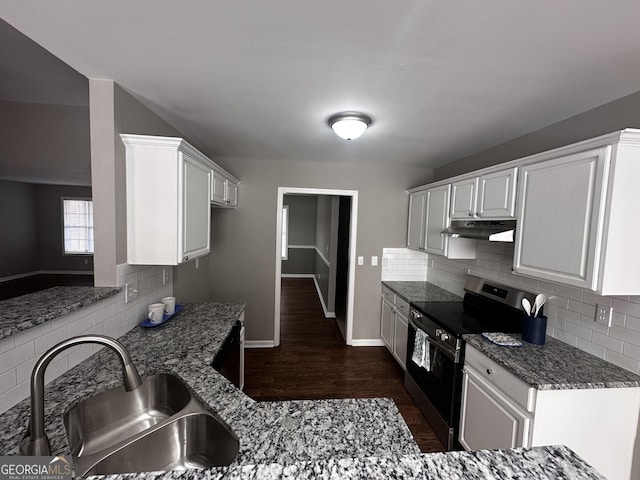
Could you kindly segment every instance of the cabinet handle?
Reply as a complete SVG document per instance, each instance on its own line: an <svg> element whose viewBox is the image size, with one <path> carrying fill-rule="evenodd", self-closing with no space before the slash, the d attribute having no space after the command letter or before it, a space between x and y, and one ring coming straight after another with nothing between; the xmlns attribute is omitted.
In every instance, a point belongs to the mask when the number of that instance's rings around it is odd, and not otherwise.
<svg viewBox="0 0 640 480"><path fill-rule="evenodd" d="M189 257L187 256L186 255L183 259L183 261L186 261L184 262L188 261Z"/></svg>
<svg viewBox="0 0 640 480"><path fill-rule="evenodd" d="M493 369L487 368L486 371L488 375L492 375L494 373Z"/></svg>
<svg viewBox="0 0 640 480"><path fill-rule="evenodd" d="M475 216L476 215L478 217L482 216L481 215L480 212L476 212Z"/></svg>
<svg viewBox="0 0 640 480"><path fill-rule="evenodd" d="M473 212L469 212L468 215L469 217L473 217L474 216Z"/></svg>

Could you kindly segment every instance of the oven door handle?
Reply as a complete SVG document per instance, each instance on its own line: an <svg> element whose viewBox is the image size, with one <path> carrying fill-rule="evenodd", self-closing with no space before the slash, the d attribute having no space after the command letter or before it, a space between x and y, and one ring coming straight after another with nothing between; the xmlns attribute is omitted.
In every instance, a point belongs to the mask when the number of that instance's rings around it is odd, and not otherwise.
<svg viewBox="0 0 640 480"><path fill-rule="evenodd" d="M413 329L417 331L419 330L424 332L428 337L429 344L453 361L458 364L459 360L459 354L456 354L455 350L450 347L446 344L441 343L435 336L430 335L421 328L414 323L412 319L409 319L409 324ZM413 346L410 347L413 349Z"/></svg>

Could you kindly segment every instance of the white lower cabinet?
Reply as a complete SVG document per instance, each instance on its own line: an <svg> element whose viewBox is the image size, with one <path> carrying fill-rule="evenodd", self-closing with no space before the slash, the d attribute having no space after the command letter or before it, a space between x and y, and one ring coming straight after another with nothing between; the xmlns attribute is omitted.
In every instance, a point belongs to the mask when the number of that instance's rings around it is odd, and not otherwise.
<svg viewBox="0 0 640 480"><path fill-rule="evenodd" d="M467 344L464 364L459 436L460 444L468 450L528 447L548 445L566 445L595 468L607 478L631 480L640 405L640 388L607 388L556 390L538 390L525 383L471 346Z"/></svg>
<svg viewBox="0 0 640 480"><path fill-rule="evenodd" d="M406 370L406 363L408 332L408 324L409 304L385 286L383 286L382 304L381 311L381 326L380 335L387 348L402 367Z"/></svg>

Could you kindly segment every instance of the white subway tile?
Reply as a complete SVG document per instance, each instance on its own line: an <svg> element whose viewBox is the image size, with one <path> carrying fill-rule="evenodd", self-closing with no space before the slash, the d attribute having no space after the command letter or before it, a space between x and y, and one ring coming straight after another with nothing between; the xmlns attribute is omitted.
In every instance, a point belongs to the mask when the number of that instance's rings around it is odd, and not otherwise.
<svg viewBox="0 0 640 480"><path fill-rule="evenodd" d="M30 358L16 367L15 372L16 370L17 383L21 383L30 379L33 369L36 363L40 357L39 356L35 356Z"/></svg>
<svg viewBox="0 0 640 480"><path fill-rule="evenodd" d="M578 324L581 319L581 315L576 312L564 309L565 308L556 307L556 316L561 319Z"/></svg>
<svg viewBox="0 0 640 480"><path fill-rule="evenodd" d="M577 336L571 333L564 331L556 329L555 332L555 338L556 338L568 344L573 346L577 346L578 338Z"/></svg>
<svg viewBox="0 0 640 480"><path fill-rule="evenodd" d="M113 305L109 305L93 313L92 316L91 323L94 324L100 323L104 321L113 316L114 309Z"/></svg>
<svg viewBox="0 0 640 480"><path fill-rule="evenodd" d="M609 335L609 326L595 322L595 319L592 317L584 315L581 315L580 324L585 327L593 331L598 332L604 335Z"/></svg>
<svg viewBox="0 0 640 480"><path fill-rule="evenodd" d="M605 359L610 362L620 367L630 371L634 373L640 373L640 362L632 358L607 349Z"/></svg>
<svg viewBox="0 0 640 480"><path fill-rule="evenodd" d="M623 313L627 315L631 315L633 316L640 317L640 304L633 303L615 298L613 300L613 310L617 312Z"/></svg>
<svg viewBox="0 0 640 480"><path fill-rule="evenodd" d="M560 285L558 292L560 296L566 297L573 300L582 301L583 295L583 291L577 288Z"/></svg>
<svg viewBox="0 0 640 480"><path fill-rule="evenodd" d="M589 341L582 338L578 338L578 342L577 347L582 350L593 355L602 359L606 358L605 357L605 348L600 345L595 344Z"/></svg>
<svg viewBox="0 0 640 480"><path fill-rule="evenodd" d="M637 360L640 360L640 346L635 345L631 343L625 342L624 342L622 354L626 356L631 357Z"/></svg>
<svg viewBox="0 0 640 480"><path fill-rule="evenodd" d="M632 330L636 331L640 331L640 320L637 316L627 315L626 314L625 321L625 327Z"/></svg>
<svg viewBox="0 0 640 480"><path fill-rule="evenodd" d="M623 343L619 340L609 336L604 335L598 332L594 332L592 337L592 341L597 344L604 346L607 350L607 354L609 351L622 352Z"/></svg>
<svg viewBox="0 0 640 480"><path fill-rule="evenodd" d="M576 324L572 322L566 322L566 331L575 335L580 338L591 341L593 331L580 325Z"/></svg>
<svg viewBox="0 0 640 480"><path fill-rule="evenodd" d="M638 332L624 328L616 326L612 326L610 330L610 335L615 338L622 340L625 344L630 343L640 346L640 332Z"/></svg>
<svg viewBox="0 0 640 480"><path fill-rule="evenodd" d="M538 291L542 292L548 295L553 294L557 294L559 290L559 286L556 284L551 283L542 281L538 281L537 283L537 287Z"/></svg>
<svg viewBox="0 0 640 480"><path fill-rule="evenodd" d="M32 341L18 346L0 355L0 372L4 372L8 370L13 369L22 363L35 356L35 346L34 341Z"/></svg>
<svg viewBox="0 0 640 480"><path fill-rule="evenodd" d="M46 334L52 330L51 326L51 322L46 322L44 323L18 333L13 336L16 346L29 342L32 342L34 339Z"/></svg>
<svg viewBox="0 0 640 480"><path fill-rule="evenodd" d="M577 312L583 315L589 316L595 319L595 306L569 299L569 304L568 309L572 311Z"/></svg>
<svg viewBox="0 0 640 480"><path fill-rule="evenodd" d="M4 338L5 339L0 340L0 354L1 354L14 348L15 346L15 335L12 335L12 336Z"/></svg>
<svg viewBox="0 0 640 480"><path fill-rule="evenodd" d="M626 315L619 313L614 311L612 314L612 325L621 326L619 327L624 327L626 323Z"/></svg>
<svg viewBox="0 0 640 480"><path fill-rule="evenodd" d="M0 393L0 413L3 413L10 408L30 395L30 382L26 381L15 386L4 392Z"/></svg>
<svg viewBox="0 0 640 480"><path fill-rule="evenodd" d="M563 309L568 309L569 301L566 297L551 295L552 296L548 296L546 304L554 305Z"/></svg>
<svg viewBox="0 0 640 480"><path fill-rule="evenodd" d="M91 316L85 316L78 319L72 323L67 325L67 333L68 337L76 336L87 330L92 324L92 320Z"/></svg>
<svg viewBox="0 0 640 480"><path fill-rule="evenodd" d="M612 306L612 297L605 297L585 290L583 293L583 302L592 305L600 304L606 306Z"/></svg>
<svg viewBox="0 0 640 480"><path fill-rule="evenodd" d="M65 325L44 335L36 339L35 340L35 344L36 356L41 354L58 343L68 338L67 329Z"/></svg>
<svg viewBox="0 0 640 480"><path fill-rule="evenodd" d="M0 392L6 391L16 386L17 385L16 376L16 369L11 369L1 374L0 375Z"/></svg>

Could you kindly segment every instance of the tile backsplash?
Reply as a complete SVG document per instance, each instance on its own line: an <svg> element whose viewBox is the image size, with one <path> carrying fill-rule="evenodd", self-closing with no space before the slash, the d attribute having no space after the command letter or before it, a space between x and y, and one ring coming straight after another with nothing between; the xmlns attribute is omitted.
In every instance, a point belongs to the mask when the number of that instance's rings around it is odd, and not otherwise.
<svg viewBox="0 0 640 480"><path fill-rule="evenodd" d="M510 285L514 285L533 293L545 293L549 298L544 310L548 318L547 334L635 373L640 373L640 296L626 296L604 297L584 289L569 287L516 275L511 272L513 255L513 245L479 241L477 245L477 258L472 260L450 260L437 255L431 255L406 249L392 249L395 255L402 256L402 250L424 258L409 266L410 275L420 276L413 269L419 265L426 265L426 280L460 296L464 294L463 288L466 272ZM611 327L595 322L595 314L596 304L613 307L613 315ZM382 280L397 280L387 276L402 275L396 271L387 272L383 262Z"/></svg>
<svg viewBox="0 0 640 480"><path fill-rule="evenodd" d="M426 281L427 275L427 257L424 253L404 248L384 248L382 259L382 281Z"/></svg>
<svg viewBox="0 0 640 480"><path fill-rule="evenodd" d="M124 264L117 267L117 286L123 287L126 282L138 280L140 296L125 305L123 292L88 307L84 308L0 340L0 414L30 395L30 377L33 367L42 354L52 346L69 337L85 334L100 334L118 338L133 328L145 318L148 304L158 301L161 297L173 295L172 267L165 267L169 273L169 281L163 285L163 268L155 266L132 266ZM88 344L71 348L59 353L47 368L45 382L49 382L96 352L100 346Z"/></svg>

